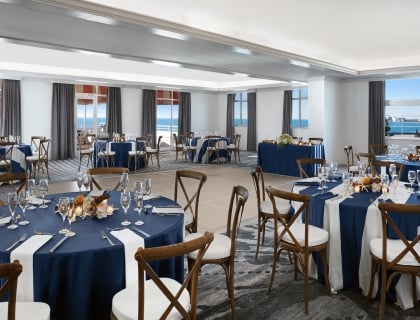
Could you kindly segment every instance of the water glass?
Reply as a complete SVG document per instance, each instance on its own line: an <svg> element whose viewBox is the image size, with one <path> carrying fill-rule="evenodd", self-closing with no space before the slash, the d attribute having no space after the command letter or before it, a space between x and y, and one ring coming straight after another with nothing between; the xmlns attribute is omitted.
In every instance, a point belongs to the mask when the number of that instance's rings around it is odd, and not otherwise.
<svg viewBox="0 0 420 320"><path fill-rule="evenodd" d="M140 219L141 211L142 213L143 203L143 192L141 191L136 191L135 193L136 209L134 210L138 211L139 214L138 219L135 223L137 225L142 225L145 223Z"/></svg>
<svg viewBox="0 0 420 320"><path fill-rule="evenodd" d="M149 200L147 204L145 205L144 206L145 209L147 210L147 209L152 207L149 202L150 202L150 197L152 186L152 179L150 178L146 178L145 183L144 196L145 194L147 196L147 200Z"/></svg>
<svg viewBox="0 0 420 320"><path fill-rule="evenodd" d="M83 174L82 172L78 172L76 177L77 185L79 190L79 194L81 192L81 188L83 184Z"/></svg>
<svg viewBox="0 0 420 320"><path fill-rule="evenodd" d="M69 230L66 228L65 223L66 220L68 215L69 207L69 197L60 197L58 202L58 206L59 214L61 215L63 223L63 228L58 231L61 234L67 234Z"/></svg>
<svg viewBox="0 0 420 320"><path fill-rule="evenodd" d="M10 223L7 228L8 229L15 229L19 226L15 223L15 212L16 206L18 202L17 196L18 195L14 192L8 194L8 202L9 210L11 215L11 219Z"/></svg>
<svg viewBox="0 0 420 320"><path fill-rule="evenodd" d="M25 213L29 203L29 192L23 191L19 193L19 198L18 198L20 209L21 207L22 213L22 219L19 223L19 225L25 225L29 224L29 222L26 218L26 213Z"/></svg>
<svg viewBox="0 0 420 320"><path fill-rule="evenodd" d="M141 181L135 181L134 184L134 190L133 190L136 196L139 191L143 196L144 190L143 182ZM139 211L140 210L136 207L135 211Z"/></svg>
<svg viewBox="0 0 420 320"><path fill-rule="evenodd" d="M90 190L90 186L91 180L90 176L87 174L83 174L83 185L85 189L86 192Z"/></svg>
<svg viewBox="0 0 420 320"><path fill-rule="evenodd" d="M125 191L127 189L129 182L129 180L128 173L123 173L121 176L120 180L120 184L123 191Z"/></svg>
<svg viewBox="0 0 420 320"><path fill-rule="evenodd" d="M125 220L121 223L123 226L127 226L131 224L132 223L127 220L127 212L130 205L131 199L131 197L130 192L126 191L122 191L121 193L120 202L122 208L123 208L125 216Z"/></svg>
<svg viewBox="0 0 420 320"><path fill-rule="evenodd" d="M45 193L48 192L48 179L40 179L39 184L39 191L41 192L42 196L42 205L38 208L48 208L48 205L46 205L45 200Z"/></svg>
<svg viewBox="0 0 420 320"><path fill-rule="evenodd" d="M35 179L29 179L28 182L28 190L30 199L29 200L29 206L26 208L29 210L34 210L36 207L32 204L32 200L33 194L35 190L36 183Z"/></svg>
<svg viewBox="0 0 420 320"><path fill-rule="evenodd" d="M396 190L398 187L398 183L399 181L398 176L399 175L396 174L392 175L391 185L394 191L394 198L395 202L397 200L396 195Z"/></svg>
<svg viewBox="0 0 420 320"><path fill-rule="evenodd" d="M411 193L413 193L413 183L415 182L416 178L416 171L412 170L409 170L408 173L408 180L410 184L411 189L410 192Z"/></svg>
<svg viewBox="0 0 420 320"><path fill-rule="evenodd" d="M66 235L72 237L70 236L75 236L76 234L75 232L71 230L71 226L72 220L76 218L75 205L74 199L73 197L69 197L69 204L67 217L68 221L68 231Z"/></svg>

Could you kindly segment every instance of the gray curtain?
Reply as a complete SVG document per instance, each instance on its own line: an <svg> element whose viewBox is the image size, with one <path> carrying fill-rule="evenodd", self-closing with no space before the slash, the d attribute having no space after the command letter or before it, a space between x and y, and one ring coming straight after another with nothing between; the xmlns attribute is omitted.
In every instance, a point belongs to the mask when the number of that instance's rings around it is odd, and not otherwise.
<svg viewBox="0 0 420 320"><path fill-rule="evenodd" d="M180 95L179 105L178 126L178 135L182 135L186 133L191 131L191 94L188 92L181 92Z"/></svg>
<svg viewBox="0 0 420 320"><path fill-rule="evenodd" d="M75 156L74 151L75 147L74 114L75 88L73 84L65 84L53 83L52 110L52 128L51 141L51 160L58 160L72 158Z"/></svg>
<svg viewBox="0 0 420 320"><path fill-rule="evenodd" d="M292 97L293 91L291 90L286 90L285 92L284 90L283 110L283 118L282 133L289 134L290 136L291 132L291 128L292 108Z"/></svg>
<svg viewBox="0 0 420 320"><path fill-rule="evenodd" d="M20 85L20 80L2 80L2 91L1 128L1 135L15 135L13 136L21 135L21 108Z"/></svg>
<svg viewBox="0 0 420 320"><path fill-rule="evenodd" d="M114 133L122 133L122 127L121 94L121 89L118 87L108 87L107 92L107 129L109 134L111 135Z"/></svg>
<svg viewBox="0 0 420 320"><path fill-rule="evenodd" d="M234 104L235 94L228 94L227 99L227 108L226 127L226 136L229 137L233 134L235 130L234 125Z"/></svg>
<svg viewBox="0 0 420 320"><path fill-rule="evenodd" d="M143 137L150 133L153 137L153 142L157 140L155 136L156 134L156 90L151 90L143 89L143 112L142 123Z"/></svg>
<svg viewBox="0 0 420 320"><path fill-rule="evenodd" d="M369 131L368 144L384 144L385 140L385 81L370 81L369 84Z"/></svg>
<svg viewBox="0 0 420 320"><path fill-rule="evenodd" d="M247 97L248 105L248 120L247 141L247 150L250 151L256 151L257 147L256 138L256 93L254 92L252 93L248 93Z"/></svg>

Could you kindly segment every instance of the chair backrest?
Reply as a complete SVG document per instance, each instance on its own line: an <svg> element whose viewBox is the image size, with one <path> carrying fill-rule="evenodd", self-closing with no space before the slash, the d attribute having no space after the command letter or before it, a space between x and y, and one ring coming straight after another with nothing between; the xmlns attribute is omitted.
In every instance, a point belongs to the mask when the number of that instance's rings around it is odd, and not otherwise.
<svg viewBox="0 0 420 320"><path fill-rule="evenodd" d="M239 150L240 146L240 142L241 136L240 134L236 134L235 137L234 144L236 149Z"/></svg>
<svg viewBox="0 0 420 320"><path fill-rule="evenodd" d="M389 175L389 168L391 164L395 165L397 171L398 179L401 180L401 177L404 170L405 165L399 162L389 161L382 161L373 159L371 162L371 166L372 176L380 176L381 171L380 170L381 166L386 168L386 171Z"/></svg>
<svg viewBox="0 0 420 320"><path fill-rule="evenodd" d="M8 313L7 320L15 320L16 308L16 302L17 286L18 278L22 271L22 266L17 259L12 262L13 263L8 263L0 264L0 277L2 284L0 288L0 297L5 299L8 295Z"/></svg>
<svg viewBox="0 0 420 320"><path fill-rule="evenodd" d="M15 143L11 142L0 142L0 147L6 148L4 153L0 153L0 161L4 161L9 160L10 162L13 158L13 150Z"/></svg>
<svg viewBox="0 0 420 320"><path fill-rule="evenodd" d="M303 158L295 160L297 164L299 171L300 176L301 178L305 178L312 177L308 173L309 165L312 166L314 165L325 166L326 162L326 160L325 159L311 158ZM316 176L316 170L315 170L313 175L312 176Z"/></svg>
<svg viewBox="0 0 420 320"><path fill-rule="evenodd" d="M99 137L95 138L94 142L97 154L97 156L103 155L105 153L109 150L109 143L111 142L109 139L105 138L104 138Z"/></svg>
<svg viewBox="0 0 420 320"><path fill-rule="evenodd" d="M308 138L310 144L318 144L322 145L323 143L323 138L317 137L312 137Z"/></svg>
<svg viewBox="0 0 420 320"><path fill-rule="evenodd" d="M356 152L355 154L357 159L359 163L361 162L365 162L366 164L366 169L371 168L371 163L375 158L375 154L362 152Z"/></svg>
<svg viewBox="0 0 420 320"><path fill-rule="evenodd" d="M261 166L255 166L255 167L251 169L250 173L253 180L254 185L256 193L257 199L258 210L260 211L261 209L261 203L266 200L265 199L265 186L264 182L263 171Z"/></svg>
<svg viewBox="0 0 420 320"><path fill-rule="evenodd" d="M9 137L7 136L0 136L0 143L4 143L9 142Z"/></svg>
<svg viewBox="0 0 420 320"><path fill-rule="evenodd" d="M369 147L369 151L371 154L378 155L382 155L387 153L388 149L388 145L384 144L370 144Z"/></svg>
<svg viewBox="0 0 420 320"><path fill-rule="evenodd" d="M138 265L139 292L138 299L138 315L137 319L144 320L145 302L144 297L149 294L145 290L145 280L144 273L153 281L166 297L169 301L168 307L162 311L161 319L166 319L170 313L175 308L180 313L182 319L196 319L197 290L198 276L200 269L202 259L209 246L213 240L213 233L205 232L203 235L192 240L177 244L150 248L139 248L135 255ZM186 255L194 251L198 251L197 257L185 277L181 287L176 294L172 294L152 268L148 261L163 260ZM178 300L184 290L188 290L190 294L190 310L185 310Z"/></svg>
<svg viewBox="0 0 420 320"><path fill-rule="evenodd" d="M31 136L31 148L33 153L38 153L39 151L40 146L40 142L41 140L45 140L47 138L44 136Z"/></svg>
<svg viewBox="0 0 420 320"><path fill-rule="evenodd" d="M382 230L382 263L387 262L387 267L392 269L394 266L400 263L401 259L406 258L407 254L414 263L411 267L412 272L416 262L417 262L417 276L420 271L420 251L417 249L420 244L420 233L417 235L417 229L420 218L420 205L416 204L406 204L383 202L379 202L378 207L381 212ZM393 252L394 259L391 261L387 261L388 244L386 240L390 238L400 240L400 246L398 251ZM400 228L401 225L411 226L413 230L406 230L403 232ZM411 218L415 219L416 223L410 223L407 219L404 224L401 220ZM396 246L391 250L396 250L397 246Z"/></svg>
<svg viewBox="0 0 420 320"><path fill-rule="evenodd" d="M0 182L3 183L15 181L20 181L21 183L15 189L16 193L19 194L19 192L23 189L27 190L28 174L27 172L7 172L3 174L0 174Z"/></svg>
<svg viewBox="0 0 420 320"><path fill-rule="evenodd" d="M177 195L182 193L183 197L186 201L186 203L183 207L184 211L189 210L193 217L193 221L191 226L186 226L187 230L191 232L197 232L198 217L199 201L201 190L203 186L207 179L207 175L203 173L197 171L189 170L177 170L175 180L174 200L178 201L181 196ZM190 183L195 180L197 183Z"/></svg>
<svg viewBox="0 0 420 320"><path fill-rule="evenodd" d="M99 190L103 190L103 189L95 177L96 176L111 175L117 175L121 176L121 174L129 172L128 168L122 167L99 167L97 168L88 168L87 173L90 177L90 189L93 190L93 184ZM114 188L111 190L115 191L119 189L120 185L120 177L118 177L118 181Z"/></svg>
<svg viewBox="0 0 420 320"><path fill-rule="evenodd" d="M348 145L346 146L344 146L344 152L346 156L347 162L347 171L349 171L350 167L354 165L354 155L352 146Z"/></svg>
<svg viewBox="0 0 420 320"><path fill-rule="evenodd" d="M158 141L156 147L156 148L158 151L159 152L160 151L160 147L161 141L163 137L164 136L160 136L158 137Z"/></svg>
<svg viewBox="0 0 420 320"><path fill-rule="evenodd" d="M282 239L286 235L290 239L289 246L290 244L294 247L293 250L304 253L308 253L308 236L309 214L310 195L299 194L278 189L268 186L266 191L272 203L274 215L274 225L275 239ZM276 203L277 199L282 199L294 203L295 209L293 216L289 219L280 214L277 208ZM305 233L304 245L301 244L301 239L296 238L292 231L292 227L294 223L300 223L302 220L302 215L304 215ZM279 222L283 228L282 227L280 235L279 232Z"/></svg>
<svg viewBox="0 0 420 320"><path fill-rule="evenodd" d="M51 140L49 139L42 139L44 140L40 140L39 145L39 153L38 151L39 157L39 161L42 162L48 162L49 153L49 149Z"/></svg>
<svg viewBox="0 0 420 320"><path fill-rule="evenodd" d="M143 153L146 149L146 144L147 138L145 137L136 137L135 142L135 150L132 151L143 151Z"/></svg>

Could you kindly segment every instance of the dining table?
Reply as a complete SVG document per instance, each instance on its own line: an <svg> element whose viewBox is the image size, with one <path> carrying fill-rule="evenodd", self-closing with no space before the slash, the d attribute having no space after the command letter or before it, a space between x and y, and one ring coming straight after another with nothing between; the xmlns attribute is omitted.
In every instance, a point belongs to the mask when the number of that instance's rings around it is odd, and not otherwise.
<svg viewBox="0 0 420 320"><path fill-rule="evenodd" d="M109 319L112 301L112 297L130 283L137 284L137 265L134 256L138 246L151 247L180 243L184 238L184 220L183 211L179 204L165 197L151 195L149 200L144 201L153 207L139 214L134 210L135 204L131 205L126 215L131 224L127 228L120 224L126 217L119 205L120 192L111 190L108 194L107 204L110 214L101 219L89 216L79 217L70 226L75 235L71 237L57 233L63 226L63 219L57 212L56 206L60 197L65 196L77 197L79 193L52 194L46 197L50 202L47 209L25 210L29 224L20 226L12 231L3 220L0 226L0 263L7 263L18 257L23 266L23 271L19 279L18 300L47 302L51 309L51 319L100 319ZM153 267L159 276L168 277L182 281L184 274L184 257L178 258L152 262ZM9 215L9 209L3 206L0 210L0 216ZM140 218L144 225L133 224ZM6 250L17 241L17 245L11 250ZM41 199L35 198L31 201L39 204ZM63 241L52 253L50 250ZM25 233L25 241L18 242ZM15 210L21 214L20 209ZM86 195L85 200L90 196Z"/></svg>
<svg viewBox="0 0 420 320"><path fill-rule="evenodd" d="M277 143L261 142L258 145L258 163L262 168L264 172L299 177L299 170L296 161L297 159L306 158L314 158L325 159L324 146L322 145L302 145L292 144L281 146L277 145ZM307 173L311 176L316 176L316 166L312 165L304 168Z"/></svg>
<svg viewBox="0 0 420 320"><path fill-rule="evenodd" d="M391 188L390 192L386 195L366 189L359 192L346 192L344 185L341 181L327 182L325 189L320 190L317 179L311 178L297 181L293 187L293 192L311 195L310 208L310 224L323 228L329 232L329 246L328 250L329 278L332 290L336 291L343 290L361 292L366 295L368 291L371 270L370 241L374 238L380 238L382 233L381 216L377 205L379 201L392 201L400 203L419 204L420 200L417 193L411 193L406 183L401 181L395 191ZM402 275L397 284L391 291L390 298L397 302L404 310L413 307L411 289L411 284L406 275ZM401 217L400 228L404 234L414 236L420 231L420 214L413 218L408 221ZM312 277L322 280L322 263L318 263L319 256L313 255L311 270ZM378 292L378 286L376 281L375 292ZM417 286L420 286L420 282L417 278Z"/></svg>
<svg viewBox="0 0 420 320"><path fill-rule="evenodd" d="M230 156L226 149L227 145L230 143L230 139L227 137L210 138L206 137L194 137L188 140L191 145L196 147L196 154L191 152L189 156L191 162L197 161L198 163L207 162L208 153L207 152L207 148L209 144L209 139L211 140L218 141L219 145L219 160L224 161L230 161ZM216 161L217 155L213 153L210 157L209 162Z"/></svg>
<svg viewBox="0 0 420 320"><path fill-rule="evenodd" d="M377 155L376 154L375 159L382 161L391 161L403 164L404 166L403 171L401 174L401 180L407 182L408 180L408 171L413 170L415 171L420 170L420 161L418 160L407 160L400 156L398 157L387 155Z"/></svg>
<svg viewBox="0 0 420 320"><path fill-rule="evenodd" d="M115 152L114 161L110 161L109 166L120 167L124 167L129 168L130 171L135 171L135 163L132 159L128 165L128 152L136 148L135 144L137 143L137 150L143 148L144 143L133 141L112 141L107 145L110 150ZM106 141L99 140L94 143L94 155L93 153L95 167L102 167L108 165L104 159L99 159L97 155L98 155L99 150L105 149ZM140 157L139 159L138 166L143 169L145 166L144 158Z"/></svg>
<svg viewBox="0 0 420 320"><path fill-rule="evenodd" d="M21 144L15 144L13 149L12 158L12 172L25 172L27 168L26 161L26 156L32 156L32 153L31 146L27 144L19 143ZM0 154L5 154L6 152L6 147L0 147Z"/></svg>

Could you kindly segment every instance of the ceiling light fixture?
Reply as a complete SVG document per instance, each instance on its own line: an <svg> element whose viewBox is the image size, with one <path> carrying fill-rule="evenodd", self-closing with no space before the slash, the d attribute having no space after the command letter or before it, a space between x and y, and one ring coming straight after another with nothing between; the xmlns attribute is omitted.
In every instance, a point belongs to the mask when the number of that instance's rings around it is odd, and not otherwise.
<svg viewBox="0 0 420 320"><path fill-rule="evenodd" d="M246 55L253 55L252 51L248 49L239 47L233 47L233 50L234 52Z"/></svg>
<svg viewBox="0 0 420 320"><path fill-rule="evenodd" d="M151 60L151 63L159 65L174 67L181 67L181 64L172 62L165 61L159 60Z"/></svg>
<svg viewBox="0 0 420 320"><path fill-rule="evenodd" d="M91 55L103 57L110 58L111 56L110 54L98 52L85 50L74 50L74 52L88 55Z"/></svg>
<svg viewBox="0 0 420 320"><path fill-rule="evenodd" d="M235 73L237 72L233 73L233 75L238 76L249 77L249 74L243 73Z"/></svg>
<svg viewBox="0 0 420 320"><path fill-rule="evenodd" d="M310 64L305 62L294 60L290 60L290 63L294 65L306 68L310 68L311 66Z"/></svg>
<svg viewBox="0 0 420 320"><path fill-rule="evenodd" d="M156 28L152 28L151 31L153 34L161 36L170 38L184 41L189 40L189 37L186 35L170 31Z"/></svg>
<svg viewBox="0 0 420 320"><path fill-rule="evenodd" d="M89 21L94 22L100 23L108 25L117 25L118 22L114 19L102 16L94 15L89 13L76 11L75 12L71 12L70 15L77 18Z"/></svg>

